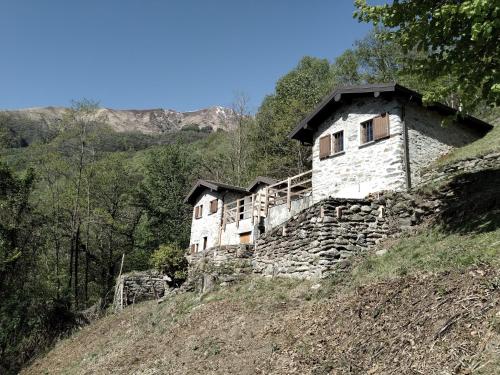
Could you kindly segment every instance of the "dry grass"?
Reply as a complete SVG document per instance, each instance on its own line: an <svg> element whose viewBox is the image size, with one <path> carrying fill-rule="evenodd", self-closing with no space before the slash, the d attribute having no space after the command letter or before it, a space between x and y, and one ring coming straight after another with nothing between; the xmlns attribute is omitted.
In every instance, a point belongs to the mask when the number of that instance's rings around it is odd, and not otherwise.
<svg viewBox="0 0 500 375"><path fill-rule="evenodd" d="M499 352L500 273L488 268L473 268L464 272L430 273L387 280L355 287L337 284L335 288L328 288L323 280L321 289L316 289L313 282L284 279L250 279L231 287L218 290L201 297L190 293L177 296L172 300L159 305L152 302L136 305L119 314L108 316L61 342L45 357L36 362L22 374L311 374L396 374L470 373L494 374L498 369L495 359Z"/></svg>

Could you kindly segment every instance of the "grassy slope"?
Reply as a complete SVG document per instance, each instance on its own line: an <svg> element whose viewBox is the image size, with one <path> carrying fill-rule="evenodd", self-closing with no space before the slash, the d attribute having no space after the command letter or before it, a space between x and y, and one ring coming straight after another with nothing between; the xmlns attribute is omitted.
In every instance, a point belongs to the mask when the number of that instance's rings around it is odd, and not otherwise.
<svg viewBox="0 0 500 375"><path fill-rule="evenodd" d="M193 374L259 373L267 374L387 373L435 373L439 371L465 373L469 369L478 374L495 374L499 370L500 326L500 228L479 233L448 235L435 228L397 240L384 256L371 255L360 259L347 274L322 281L319 289L312 282L283 279L250 279L238 285L220 289L203 296L187 293L159 305L153 302L143 303L127 309L123 313L106 317L61 342L46 357L35 362L24 374Z"/></svg>
<svg viewBox="0 0 500 375"><path fill-rule="evenodd" d="M472 158L490 153L491 152L500 152L500 125L496 125L486 136L468 145L454 150L448 154L438 160L438 165L447 164L458 160Z"/></svg>

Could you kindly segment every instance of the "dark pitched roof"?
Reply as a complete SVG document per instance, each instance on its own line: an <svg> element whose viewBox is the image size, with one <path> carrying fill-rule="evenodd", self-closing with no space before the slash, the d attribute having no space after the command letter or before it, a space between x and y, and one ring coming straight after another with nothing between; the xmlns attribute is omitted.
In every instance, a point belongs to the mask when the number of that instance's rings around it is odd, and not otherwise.
<svg viewBox="0 0 500 375"><path fill-rule="evenodd" d="M247 190L251 192L254 190L257 185L262 184L268 185L272 185L278 182L279 181L272 178L263 176L257 176L254 181L253 180L247 189Z"/></svg>
<svg viewBox="0 0 500 375"><path fill-rule="evenodd" d="M184 200L185 203L193 204L196 198L203 190L208 189L219 192L224 191L229 191L241 193L247 193L247 190L245 188L222 183L208 180L198 180L193 187Z"/></svg>
<svg viewBox="0 0 500 375"><path fill-rule="evenodd" d="M310 143L313 141L313 134L316 127L326 120L341 102L342 99L357 96L384 96L396 94L401 97L406 97L407 99L422 105L422 95L419 93L404 87L396 83L381 83L379 84L372 84L342 87L336 89L330 94L317 106L315 110L299 123L289 135L289 137L303 142ZM488 132L493 126L472 116L459 114L458 120L463 123L474 126L479 131ZM453 115L457 114L457 110L440 103L436 103L426 107L437 111L445 115Z"/></svg>

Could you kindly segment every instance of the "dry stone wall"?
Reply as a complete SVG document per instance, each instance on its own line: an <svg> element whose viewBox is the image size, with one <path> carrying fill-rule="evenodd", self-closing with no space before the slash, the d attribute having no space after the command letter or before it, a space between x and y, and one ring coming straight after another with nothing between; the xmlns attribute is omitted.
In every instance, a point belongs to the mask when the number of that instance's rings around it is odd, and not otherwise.
<svg viewBox="0 0 500 375"><path fill-rule="evenodd" d="M193 254L187 257L189 262L188 279L182 287L186 290L195 290L201 292L206 292L212 289L215 285L222 284L229 284L237 281L252 273L252 265L251 260L253 256L253 245L225 245L227 246L214 247L202 252Z"/></svg>
<svg viewBox="0 0 500 375"><path fill-rule="evenodd" d="M115 308L119 310L128 305L129 305L147 300L158 299L163 297L168 293L170 289L168 285L169 278L155 271L136 272L138 271L123 275L118 278L115 290L114 304Z"/></svg>
<svg viewBox="0 0 500 375"><path fill-rule="evenodd" d="M494 152L482 156L460 160L442 166L435 169L431 169L423 170L419 178L419 182L418 186L422 186L431 183L440 183L449 180L458 174L469 173L485 170L491 170L500 169L500 152Z"/></svg>
<svg viewBox="0 0 500 375"><path fill-rule="evenodd" d="M297 215L283 225L263 235L257 242L253 263L254 267L254 272L268 276L289 276L305 278L315 278L320 277L337 267L347 267L351 255L374 245L382 238L387 236L389 227L384 216L383 209L377 201L354 199L327 199Z"/></svg>

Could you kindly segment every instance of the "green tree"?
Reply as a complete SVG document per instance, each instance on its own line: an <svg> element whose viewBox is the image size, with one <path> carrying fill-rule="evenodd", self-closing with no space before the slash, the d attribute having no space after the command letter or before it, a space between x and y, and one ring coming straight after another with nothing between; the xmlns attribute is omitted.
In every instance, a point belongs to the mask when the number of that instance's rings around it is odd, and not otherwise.
<svg viewBox="0 0 500 375"><path fill-rule="evenodd" d="M282 177L306 170L309 166L307 159L309 155L309 149L288 138L289 133L321 100L333 87L333 73L328 60L309 57L304 57L296 68L278 80L275 89L275 93L266 97L259 109L256 116L257 123L252 135L254 155L253 159L255 164L253 170L259 174L267 174L277 177Z"/></svg>
<svg viewBox="0 0 500 375"><path fill-rule="evenodd" d="M407 61L410 72L435 83L424 90L426 100L433 101L456 95L460 98L460 105L466 109L472 109L484 100L490 105L498 105L500 101L500 44L498 40L500 33L500 5L498 1L484 0L464 0L460 1L450 0L437 1L431 0L413 0L395 1L391 4L372 6L368 5L365 0L355 0L357 10L354 15L361 21L382 24L391 30L386 35L386 39L397 41L404 53L412 58Z"/></svg>
<svg viewBox="0 0 500 375"><path fill-rule="evenodd" d="M184 249L175 244L165 244L162 245L152 253L150 261L151 266L170 277L174 286L179 286L187 277L187 262Z"/></svg>
<svg viewBox="0 0 500 375"><path fill-rule="evenodd" d="M144 216L139 224L137 246L151 251L166 243L175 243L184 248L189 245L191 209L183 201L189 190L194 179L197 174L196 169L197 165L193 156L185 146L178 144L159 147L148 154L144 163L144 178L139 187L137 195L137 205L144 210Z"/></svg>

